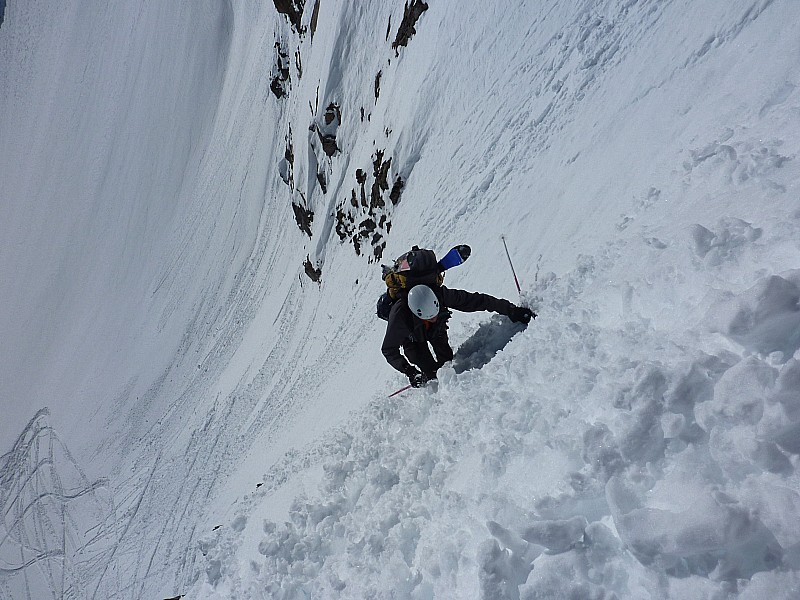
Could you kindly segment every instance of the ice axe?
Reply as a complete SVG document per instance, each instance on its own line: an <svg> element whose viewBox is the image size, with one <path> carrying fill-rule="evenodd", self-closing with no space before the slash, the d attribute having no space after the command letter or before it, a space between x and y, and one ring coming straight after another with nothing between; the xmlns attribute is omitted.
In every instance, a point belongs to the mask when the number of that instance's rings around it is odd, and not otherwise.
<svg viewBox="0 0 800 600"><path fill-rule="evenodd" d="M408 385L396 391L388 396L390 398L403 392L411 388L412 386L410 385Z"/></svg>
<svg viewBox="0 0 800 600"><path fill-rule="evenodd" d="M508 260L509 264L511 268L515 283L521 300L522 300L522 296L521 287L518 280L507 246L505 236L501 234L501 239L503 243Z"/></svg>

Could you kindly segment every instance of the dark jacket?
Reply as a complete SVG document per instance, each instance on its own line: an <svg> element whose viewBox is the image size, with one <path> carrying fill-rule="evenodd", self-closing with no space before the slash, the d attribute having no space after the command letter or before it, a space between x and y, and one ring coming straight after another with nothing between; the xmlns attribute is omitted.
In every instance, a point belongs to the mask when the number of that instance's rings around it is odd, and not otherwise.
<svg viewBox="0 0 800 600"><path fill-rule="evenodd" d="M487 294L470 292L443 287L432 288L439 299L440 311L436 322L429 327L409 310L405 297L401 298L392 306L382 347L382 352L389 364L405 375L415 371L400 351L401 347L415 343L433 341L439 334L446 337L447 321L451 315L450 309L466 312L487 311L494 312L508 316L515 305L506 300L496 298Z"/></svg>

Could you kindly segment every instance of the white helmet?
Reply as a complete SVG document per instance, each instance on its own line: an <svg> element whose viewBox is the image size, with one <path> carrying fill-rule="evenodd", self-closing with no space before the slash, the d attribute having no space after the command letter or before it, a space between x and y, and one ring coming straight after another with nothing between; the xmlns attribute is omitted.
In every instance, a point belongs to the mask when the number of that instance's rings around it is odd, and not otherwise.
<svg viewBox="0 0 800 600"><path fill-rule="evenodd" d="M410 290L408 294L407 301L408 306L417 317L427 320L432 319L438 315L440 310L439 300L431 288L425 285L417 285Z"/></svg>

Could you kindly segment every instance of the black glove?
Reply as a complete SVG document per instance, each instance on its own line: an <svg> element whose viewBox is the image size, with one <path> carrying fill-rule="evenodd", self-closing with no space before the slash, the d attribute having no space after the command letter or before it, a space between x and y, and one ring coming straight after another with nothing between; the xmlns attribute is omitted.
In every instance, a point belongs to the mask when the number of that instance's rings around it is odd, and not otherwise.
<svg viewBox="0 0 800 600"><path fill-rule="evenodd" d="M409 381L411 386L415 388L419 388L423 386L427 383L428 379L425 375L417 371L408 374Z"/></svg>
<svg viewBox="0 0 800 600"><path fill-rule="evenodd" d="M535 319L537 315L527 307L516 306L511 309L508 316L511 320L516 323L521 323L528 324L531 319Z"/></svg>

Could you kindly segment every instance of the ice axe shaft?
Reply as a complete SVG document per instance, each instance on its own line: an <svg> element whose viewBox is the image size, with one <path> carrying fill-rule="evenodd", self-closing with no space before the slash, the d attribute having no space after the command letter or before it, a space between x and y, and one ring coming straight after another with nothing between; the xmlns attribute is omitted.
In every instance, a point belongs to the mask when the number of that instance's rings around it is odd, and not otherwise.
<svg viewBox="0 0 800 600"><path fill-rule="evenodd" d="M411 388L412 386L410 385L408 385L404 387L389 395L390 398L403 392Z"/></svg>
<svg viewBox="0 0 800 600"><path fill-rule="evenodd" d="M515 283L520 297L522 297L522 294L520 285L509 253L506 242L505 236L501 234L501 239L503 243L508 260L509 264L511 268Z"/></svg>

